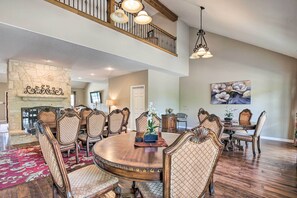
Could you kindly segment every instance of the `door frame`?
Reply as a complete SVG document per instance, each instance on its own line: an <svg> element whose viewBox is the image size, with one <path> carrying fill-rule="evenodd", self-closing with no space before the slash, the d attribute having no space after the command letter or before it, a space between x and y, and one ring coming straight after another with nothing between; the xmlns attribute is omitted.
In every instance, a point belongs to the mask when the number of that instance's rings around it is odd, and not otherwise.
<svg viewBox="0 0 297 198"><path fill-rule="evenodd" d="M131 128L132 122L133 119L134 119L134 122L136 118L135 118L131 118L133 117L133 111L134 111L132 103L132 97L133 99L132 94L132 90L135 88L143 88L144 92L144 110L146 107L145 100L146 94L145 89L145 85L132 85L134 86L130 86L130 114L131 116L129 118L129 124L130 122L129 127L131 130L132 126Z"/></svg>

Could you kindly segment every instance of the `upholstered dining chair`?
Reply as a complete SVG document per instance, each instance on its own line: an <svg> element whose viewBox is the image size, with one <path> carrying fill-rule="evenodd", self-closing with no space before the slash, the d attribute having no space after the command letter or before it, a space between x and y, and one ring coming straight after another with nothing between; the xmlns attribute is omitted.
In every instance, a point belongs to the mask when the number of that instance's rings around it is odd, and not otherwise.
<svg viewBox="0 0 297 198"><path fill-rule="evenodd" d="M55 132L57 125L57 115L55 111L49 109L46 109L42 110L38 113L37 118L37 119L42 121L44 123L48 124L49 128L53 131L51 132Z"/></svg>
<svg viewBox="0 0 297 198"><path fill-rule="evenodd" d="M216 134L219 139L221 138L222 133L224 129L224 127L219 117L213 114L212 114L208 116L202 121L202 122L199 127L203 127L211 130Z"/></svg>
<svg viewBox="0 0 297 198"><path fill-rule="evenodd" d="M80 122L80 127L81 129L86 130L87 121L87 117L93 110L90 108L86 107L86 108L81 109L80 114L81 121Z"/></svg>
<svg viewBox="0 0 297 198"><path fill-rule="evenodd" d="M78 133L80 129L80 118L75 111L66 111L57 121L57 131L56 135L61 151L68 151L68 156L69 158L69 153L71 149L75 149L76 157L76 162L78 163L79 162L78 155L78 142L77 144Z"/></svg>
<svg viewBox="0 0 297 198"><path fill-rule="evenodd" d="M88 156L89 156L90 148L90 143L93 143L99 141L103 139L103 133L106 121L106 116L104 112L103 111L95 110L89 114L86 119L87 121L87 133L85 133L79 134L78 139L83 142L86 143L87 155Z"/></svg>
<svg viewBox="0 0 297 198"><path fill-rule="evenodd" d="M143 198L160 198L183 197L190 198L203 197L208 187L212 188L212 176L216 167L219 157L222 153L223 145L218 139L216 134L208 129L208 133L204 134L195 132L188 132L184 133L170 146L163 150L163 178L162 182L140 182L136 184ZM213 188L210 192L214 192Z"/></svg>
<svg viewBox="0 0 297 198"><path fill-rule="evenodd" d="M147 121L148 111L145 112L144 112L137 118L136 119L136 131L139 132L146 132L147 130L148 124L147 126ZM160 130L161 122L161 118L160 118L156 115L153 116L153 121L155 126L159 126L158 128L158 132Z"/></svg>
<svg viewBox="0 0 297 198"><path fill-rule="evenodd" d="M209 113L205 110L202 108L200 108L198 112L198 115L197 115L199 123L201 124L205 118L209 116Z"/></svg>
<svg viewBox="0 0 297 198"><path fill-rule="evenodd" d="M118 134L121 134L122 130L122 128L124 121L124 115L122 111L123 110L118 109L114 109L108 116L108 121L107 136Z"/></svg>
<svg viewBox="0 0 297 198"><path fill-rule="evenodd" d="M48 166L50 171L53 182L53 197L58 197L58 194L68 198L83 197L92 197L100 195L104 195L106 197L115 197L115 191L117 197L120 197L121 191L118 185L119 180L115 177L114 177L103 171L95 165L89 165L72 172L68 174L63 161L62 155L60 149L60 145L50 131L49 126L40 122L37 125L39 135L38 136L39 141L41 149L44 159Z"/></svg>
<svg viewBox="0 0 297 198"><path fill-rule="evenodd" d="M252 147L254 157L256 155L255 148L257 142L257 148L259 153L261 153L260 142L260 135L263 127L266 120L267 116L265 111L263 111L260 115L257 122L255 131L251 134L250 133L242 134L235 134L232 136L234 140L239 140L248 142L252 142Z"/></svg>
<svg viewBox="0 0 297 198"><path fill-rule="evenodd" d="M239 124L242 125L250 125L250 122L252 115L251 111L249 109L246 109L242 110L239 114ZM237 130L236 129L235 134L246 134L249 132L246 130ZM248 143L246 142L245 141L246 147L248 147ZM240 140L238 140L238 144L240 145Z"/></svg>
<svg viewBox="0 0 297 198"><path fill-rule="evenodd" d="M122 132L123 130L126 134L127 132L128 123L130 115L130 111L129 108L126 107L122 109L122 113L124 114L124 121L122 129Z"/></svg>

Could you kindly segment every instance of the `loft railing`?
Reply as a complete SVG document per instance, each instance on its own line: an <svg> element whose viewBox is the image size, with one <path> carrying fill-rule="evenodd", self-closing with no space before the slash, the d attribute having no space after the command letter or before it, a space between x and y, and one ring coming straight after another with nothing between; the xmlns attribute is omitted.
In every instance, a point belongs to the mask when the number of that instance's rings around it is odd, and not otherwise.
<svg viewBox="0 0 297 198"><path fill-rule="evenodd" d="M118 3L113 0L45 0L70 11L109 27L127 35L151 45L158 48L171 54L176 55L176 37L155 25L151 23L146 25L141 25L134 23L134 19L135 15L126 12L129 19L129 22L125 24L116 23L111 20L109 16L114 10L118 8Z"/></svg>

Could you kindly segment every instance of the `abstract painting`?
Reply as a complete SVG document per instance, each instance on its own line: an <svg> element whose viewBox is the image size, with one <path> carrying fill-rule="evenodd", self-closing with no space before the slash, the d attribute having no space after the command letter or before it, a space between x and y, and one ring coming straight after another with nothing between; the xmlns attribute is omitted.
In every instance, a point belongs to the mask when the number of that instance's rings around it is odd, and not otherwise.
<svg viewBox="0 0 297 198"><path fill-rule="evenodd" d="M220 83L215 83L211 84L211 104L251 104L251 81L249 80L245 80L243 81L226 82Z"/></svg>

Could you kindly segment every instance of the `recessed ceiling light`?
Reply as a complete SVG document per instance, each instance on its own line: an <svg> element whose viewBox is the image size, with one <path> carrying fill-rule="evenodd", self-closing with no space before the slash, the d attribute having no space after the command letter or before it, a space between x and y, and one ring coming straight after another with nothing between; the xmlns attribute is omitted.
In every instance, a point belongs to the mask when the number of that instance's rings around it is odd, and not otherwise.
<svg viewBox="0 0 297 198"><path fill-rule="evenodd" d="M78 77L79 80L83 79L81 78L83 77Z"/></svg>
<svg viewBox="0 0 297 198"><path fill-rule="evenodd" d="M111 67L106 67L108 68L104 68L109 71L111 71L115 69Z"/></svg>
<svg viewBox="0 0 297 198"><path fill-rule="evenodd" d="M53 62L52 61L48 59L44 61L46 62L47 63Z"/></svg>
<svg viewBox="0 0 297 198"><path fill-rule="evenodd" d="M95 74L93 73L89 74L92 76L95 76Z"/></svg>

